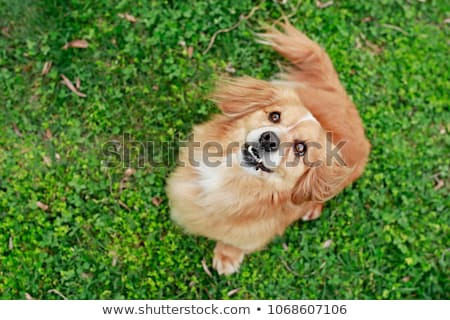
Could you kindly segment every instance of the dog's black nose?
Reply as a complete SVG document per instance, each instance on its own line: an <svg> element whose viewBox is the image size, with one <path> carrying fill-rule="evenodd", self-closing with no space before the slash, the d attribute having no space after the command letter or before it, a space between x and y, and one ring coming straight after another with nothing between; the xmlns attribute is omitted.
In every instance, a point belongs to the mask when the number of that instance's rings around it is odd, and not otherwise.
<svg viewBox="0 0 450 320"><path fill-rule="evenodd" d="M263 133L262 133L259 140L260 148L267 152L275 151L278 150L280 144L280 140L279 139L275 133L271 131L267 131Z"/></svg>

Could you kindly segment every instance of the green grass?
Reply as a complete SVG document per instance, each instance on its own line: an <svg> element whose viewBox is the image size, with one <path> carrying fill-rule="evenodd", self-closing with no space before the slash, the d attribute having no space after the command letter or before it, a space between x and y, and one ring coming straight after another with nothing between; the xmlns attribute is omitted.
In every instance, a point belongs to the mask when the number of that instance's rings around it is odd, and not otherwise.
<svg viewBox="0 0 450 320"><path fill-rule="evenodd" d="M449 190L450 142L448 26L445 22L450 10L444 1L336 1L328 8L318 9L313 1L302 1L295 13L296 1L266 1L252 17L230 32L219 34L210 52L202 54L216 30L232 26L256 4L249 1L116 1L0 0L0 124L3 129L0 139L0 297L8 299L24 299L26 293L37 299L59 299L53 288L70 299L227 299L229 290L241 288L232 298L251 299L449 299ZM104 143L115 140L116 148L126 149L132 157L131 165L136 167L134 141L173 141L187 137L193 125L203 121L219 110L206 98L218 76L225 74L230 63L238 74L269 79L278 69L276 61L281 59L268 49L254 42L254 32L260 31L260 25L279 18L282 11L291 15L292 22L327 49L346 88L359 109L373 147L370 162L363 177L328 204L320 220L309 223L296 223L264 250L246 258L239 273L230 277L208 276L202 268L201 259L211 264L213 243L206 239L186 235L170 221L168 203L164 192L165 180L176 163L172 160L162 167L143 166L131 176L125 188L120 184L126 170L120 166L102 169ZM78 97L61 84L61 73L73 80L79 77L85 98ZM82 38L89 42L89 48L62 50L64 43ZM134 24L117 17L127 11L139 20ZM41 71L46 61L53 61L51 71L43 77ZM45 211L36 205L37 200L50 207ZM445 183L443 187L435 189L438 179ZM167 155L162 151L156 151L158 159ZM328 249L322 246L330 238L332 242ZM131 138L121 142L124 132ZM192 47L193 55L189 58L188 47ZM159 196L163 202L151 201Z"/></svg>

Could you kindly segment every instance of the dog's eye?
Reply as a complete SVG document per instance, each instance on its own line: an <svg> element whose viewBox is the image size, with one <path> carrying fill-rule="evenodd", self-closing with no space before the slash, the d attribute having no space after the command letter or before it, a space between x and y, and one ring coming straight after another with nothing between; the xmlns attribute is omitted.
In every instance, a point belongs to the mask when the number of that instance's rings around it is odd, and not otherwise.
<svg viewBox="0 0 450 320"><path fill-rule="evenodd" d="M271 112L269 115L269 120L274 123L278 123L281 119L281 115L280 112Z"/></svg>
<svg viewBox="0 0 450 320"><path fill-rule="evenodd" d="M304 142L295 142L294 145L294 151L297 156L304 156L306 152L307 148L306 143Z"/></svg>

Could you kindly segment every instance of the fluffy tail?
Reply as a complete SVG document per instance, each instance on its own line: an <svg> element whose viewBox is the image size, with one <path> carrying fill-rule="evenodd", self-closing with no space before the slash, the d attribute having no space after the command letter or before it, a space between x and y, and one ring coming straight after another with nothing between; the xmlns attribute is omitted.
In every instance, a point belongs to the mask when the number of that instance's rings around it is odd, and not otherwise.
<svg viewBox="0 0 450 320"><path fill-rule="evenodd" d="M345 94L345 92L340 83L337 74L329 57L325 51L320 46L294 27L288 22L278 24L283 32L273 27L266 28L266 33L260 34L258 42L264 44L269 45L281 55L291 62L292 66L287 68L286 73L281 74L282 79L289 81L293 81L323 90L334 91Z"/></svg>

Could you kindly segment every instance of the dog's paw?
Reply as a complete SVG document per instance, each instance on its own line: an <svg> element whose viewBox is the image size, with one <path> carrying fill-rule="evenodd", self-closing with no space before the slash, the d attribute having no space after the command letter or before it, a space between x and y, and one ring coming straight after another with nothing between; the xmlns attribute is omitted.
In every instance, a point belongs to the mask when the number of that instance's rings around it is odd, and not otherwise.
<svg viewBox="0 0 450 320"><path fill-rule="evenodd" d="M322 213L323 205L322 203L318 203L320 204L316 204L312 207L307 212L302 218L303 221L309 221L314 220L320 217L321 213Z"/></svg>
<svg viewBox="0 0 450 320"><path fill-rule="evenodd" d="M238 271L241 263L244 257L244 253L239 249L235 247L219 242L218 242L214 250L213 267L221 275L229 275L234 273Z"/></svg>

